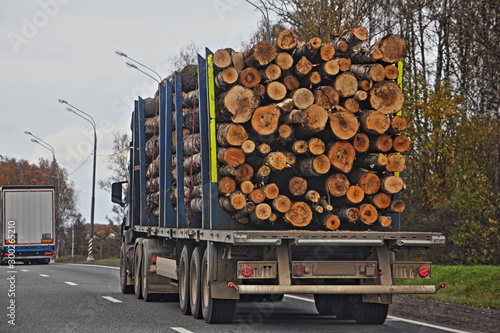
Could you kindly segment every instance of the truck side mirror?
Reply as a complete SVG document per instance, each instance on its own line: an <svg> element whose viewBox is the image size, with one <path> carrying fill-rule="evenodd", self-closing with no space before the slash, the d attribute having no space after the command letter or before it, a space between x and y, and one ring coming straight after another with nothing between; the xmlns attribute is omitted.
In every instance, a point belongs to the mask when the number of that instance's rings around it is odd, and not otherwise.
<svg viewBox="0 0 500 333"><path fill-rule="evenodd" d="M114 203L118 204L123 207L126 204L123 200L123 183L127 183L126 181L124 182L120 182L112 183L111 190L111 201Z"/></svg>

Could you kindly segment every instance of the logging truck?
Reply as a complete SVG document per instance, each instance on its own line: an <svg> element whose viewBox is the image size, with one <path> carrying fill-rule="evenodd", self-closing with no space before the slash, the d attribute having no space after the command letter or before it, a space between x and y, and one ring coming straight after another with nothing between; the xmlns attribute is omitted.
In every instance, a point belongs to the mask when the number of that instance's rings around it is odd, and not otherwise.
<svg viewBox="0 0 500 333"><path fill-rule="evenodd" d="M431 274L431 262L396 261L395 253L405 250L424 249L445 243L441 233L401 232L399 214L405 209L399 193L405 186L399 172L403 171L409 140L402 132L407 122L400 113L404 99L400 87L401 68L396 65L406 52L405 41L390 34L367 48L354 47L368 38L365 28L357 28L344 33L331 43L322 43L318 37L301 44L290 30L281 31L273 42L261 41L245 52L222 49L198 57L198 64L187 66L162 82L153 98L137 98L132 115L129 172L128 179L112 185L112 201L126 208L126 216L123 222L120 268L121 291L147 300L176 298L182 312L211 323L231 323L239 300L281 301L284 294L311 294L319 313L366 324L383 324L393 294L432 294L445 285L397 285L398 278L429 279Z"/></svg>

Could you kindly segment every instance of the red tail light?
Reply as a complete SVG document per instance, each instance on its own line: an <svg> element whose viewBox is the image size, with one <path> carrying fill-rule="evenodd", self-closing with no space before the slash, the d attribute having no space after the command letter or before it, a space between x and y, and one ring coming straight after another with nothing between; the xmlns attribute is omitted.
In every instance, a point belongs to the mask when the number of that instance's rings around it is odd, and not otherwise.
<svg viewBox="0 0 500 333"><path fill-rule="evenodd" d="M429 276L430 272L430 268L427 266L420 266L419 269L419 274L421 277L425 277Z"/></svg>
<svg viewBox="0 0 500 333"><path fill-rule="evenodd" d="M294 265L293 266L293 275L296 276L303 276L304 274L304 265L298 264Z"/></svg>
<svg viewBox="0 0 500 333"><path fill-rule="evenodd" d="M53 253L51 252L45 252L44 255L48 256L49 255L53 255Z"/></svg>
<svg viewBox="0 0 500 333"><path fill-rule="evenodd" d="M152 263L155 264L156 264L157 258L158 256L153 254L152 257Z"/></svg>
<svg viewBox="0 0 500 333"><path fill-rule="evenodd" d="M251 275L252 275L252 267L250 265L246 265L241 268L241 272L243 276L248 277Z"/></svg>

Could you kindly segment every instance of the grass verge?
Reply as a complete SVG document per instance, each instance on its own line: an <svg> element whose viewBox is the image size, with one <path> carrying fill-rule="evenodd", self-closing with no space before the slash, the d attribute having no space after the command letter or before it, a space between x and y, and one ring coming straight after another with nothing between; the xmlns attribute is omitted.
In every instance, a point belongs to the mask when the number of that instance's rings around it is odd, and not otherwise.
<svg viewBox="0 0 500 333"><path fill-rule="evenodd" d="M428 280L402 279L398 279L397 284L403 285L420 284L433 284L446 283L446 288L439 290L437 294L427 295L414 295L423 299L433 299L441 301L450 302L462 303L475 306L490 308L500 308L500 282L499 278L500 274L500 267L496 266L446 266L432 265L432 278Z"/></svg>

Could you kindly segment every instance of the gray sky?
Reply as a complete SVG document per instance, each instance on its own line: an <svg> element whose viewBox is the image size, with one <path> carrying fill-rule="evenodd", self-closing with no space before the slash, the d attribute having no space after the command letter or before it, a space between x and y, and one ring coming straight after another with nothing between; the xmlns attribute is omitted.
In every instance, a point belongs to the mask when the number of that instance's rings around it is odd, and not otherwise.
<svg viewBox="0 0 500 333"><path fill-rule="evenodd" d="M68 171L78 193L78 209L89 222L90 214L93 132L89 123L66 110L66 106L56 102L60 97L93 116L98 128L97 180L107 178L106 159L112 150L113 132L128 133L133 101L139 94L143 98L153 96L157 83L138 72L125 66L125 58L116 57L114 50L120 50L156 70L164 77L168 75L170 66L168 59L178 53L179 49L192 41L201 47L208 47L214 51L223 46L240 50L241 41L249 39L262 15L243 0L188 1L158 0L127 1L107 0L52 0L24 1L0 0L0 139L0 155L37 162L39 158L52 159L50 151L32 142L24 132L28 130L54 147L58 163ZM107 223L105 218L112 208L108 194L96 186L96 223Z"/></svg>

